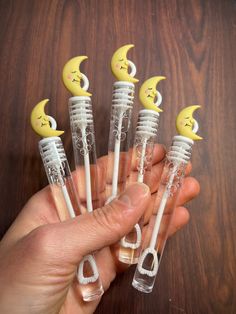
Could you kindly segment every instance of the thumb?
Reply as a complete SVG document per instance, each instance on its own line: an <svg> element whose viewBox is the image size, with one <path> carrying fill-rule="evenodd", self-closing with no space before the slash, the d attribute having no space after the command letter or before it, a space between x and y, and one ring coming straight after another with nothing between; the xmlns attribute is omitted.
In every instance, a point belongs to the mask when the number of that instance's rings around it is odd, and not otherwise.
<svg viewBox="0 0 236 314"><path fill-rule="evenodd" d="M107 205L101 208L95 210L91 213L87 213L62 223L51 225L51 235L54 235L52 240L54 245L52 247L63 253L63 257L66 261L75 265L86 255L92 252L115 243L120 240L123 236L129 232L138 221L147 207L151 198L149 188L144 184L136 183L131 185L116 199ZM59 251L54 254L58 255Z"/></svg>

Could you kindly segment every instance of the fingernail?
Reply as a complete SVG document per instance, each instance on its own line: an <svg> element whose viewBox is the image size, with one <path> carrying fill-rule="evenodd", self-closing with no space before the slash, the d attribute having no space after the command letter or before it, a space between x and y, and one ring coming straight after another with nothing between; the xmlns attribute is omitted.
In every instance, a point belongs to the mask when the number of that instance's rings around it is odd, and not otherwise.
<svg viewBox="0 0 236 314"><path fill-rule="evenodd" d="M136 183L131 185L119 196L118 200L126 205L131 207L140 206L143 200L149 195L150 191L148 186L142 183Z"/></svg>

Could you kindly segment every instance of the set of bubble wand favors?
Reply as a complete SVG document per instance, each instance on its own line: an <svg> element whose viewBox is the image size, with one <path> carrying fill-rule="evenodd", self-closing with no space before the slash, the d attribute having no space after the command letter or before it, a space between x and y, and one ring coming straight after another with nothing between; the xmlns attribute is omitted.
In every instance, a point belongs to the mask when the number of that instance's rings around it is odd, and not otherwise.
<svg viewBox="0 0 236 314"><path fill-rule="evenodd" d="M98 200L98 184L95 139L91 95L88 91L89 85L89 80L80 70L80 63L88 58L84 56L78 56L68 61L65 65L62 72L63 83L73 96L69 100L69 115L76 171L75 176L72 176L60 136L65 132L56 130L57 124L54 118L45 114L46 99L38 103L31 112L31 124L34 131L43 138L39 143L39 148L54 200L61 221L72 218L87 211L93 212L93 200ZM127 53L134 45L126 45L119 48L114 54L111 61L112 72L117 80L113 85L112 102L108 151L108 161L106 203L112 202L125 188L130 171L130 158L136 161L137 182L148 183L152 167L152 158L154 146L157 141L160 107L162 100L162 95L156 89L159 82L165 79L164 75L152 77L143 83L139 91L139 98L145 109L139 111L133 148L131 152L131 124L135 90L135 84L139 81L135 78L136 68L134 63L127 59ZM120 240L118 260L127 264L137 264L132 284L134 288L147 293L152 291L158 269L168 235L168 231L186 166L191 156L191 150L195 140L202 139L196 133L198 129L198 123L193 117L193 112L201 106L191 106L182 110L176 120L176 127L179 135L173 137L172 145L167 155L154 205L153 212L145 231L145 238L143 234L143 217L127 235ZM92 251L79 264L75 275L84 301L91 301L101 297L103 290L96 261L96 254ZM82 206L81 200L85 194L85 202L86 206ZM168 209L168 222L164 214Z"/></svg>

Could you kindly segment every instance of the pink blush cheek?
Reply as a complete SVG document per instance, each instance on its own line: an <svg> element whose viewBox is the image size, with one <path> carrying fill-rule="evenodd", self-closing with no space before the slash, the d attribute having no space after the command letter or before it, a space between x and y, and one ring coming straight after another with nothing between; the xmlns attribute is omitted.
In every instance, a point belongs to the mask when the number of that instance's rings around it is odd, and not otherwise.
<svg viewBox="0 0 236 314"><path fill-rule="evenodd" d="M67 77L70 81L72 78L73 77L69 74L68 73Z"/></svg>
<svg viewBox="0 0 236 314"><path fill-rule="evenodd" d="M120 68L120 64L118 62L115 66L116 68Z"/></svg>

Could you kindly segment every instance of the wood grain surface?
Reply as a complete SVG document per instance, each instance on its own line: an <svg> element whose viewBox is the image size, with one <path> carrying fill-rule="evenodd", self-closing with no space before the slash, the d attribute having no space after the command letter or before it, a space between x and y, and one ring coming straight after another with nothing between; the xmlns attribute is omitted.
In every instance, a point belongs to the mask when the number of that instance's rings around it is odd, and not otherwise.
<svg viewBox="0 0 236 314"><path fill-rule="evenodd" d="M1 163L0 198L0 236L2 236L30 196L47 184L37 146L38 138L32 131L29 122L29 116L33 106L42 98L51 98L47 113L54 114L60 128L66 131L63 139L69 160L73 166L67 103L69 95L61 81L61 73L64 63L70 58L77 55L87 55L90 59L83 64L83 71L90 79L95 119L98 156L106 154L113 79L109 66L112 53L122 44L133 43L136 47L128 54L138 69L137 76L141 81L153 75L165 75L168 79L159 85L164 99L163 104L165 111L161 117L159 141L168 146L175 131L174 123L177 112L185 105L202 104L202 110L197 112L197 116L204 141L195 144L193 155L193 173L201 183L201 195L188 205L191 215L191 222L168 242L153 293L149 295L140 294L131 287L134 268L130 268L125 274L119 275L103 298L97 310L96 314L125 313L172 313L177 314L236 313L236 210L235 206L236 146L236 0L78 0L0 0L0 122L0 157ZM136 98L134 119L141 105Z"/></svg>

